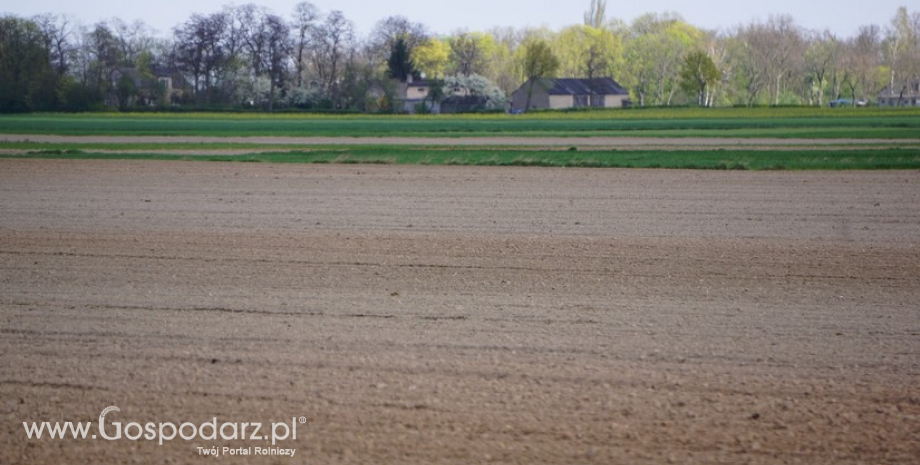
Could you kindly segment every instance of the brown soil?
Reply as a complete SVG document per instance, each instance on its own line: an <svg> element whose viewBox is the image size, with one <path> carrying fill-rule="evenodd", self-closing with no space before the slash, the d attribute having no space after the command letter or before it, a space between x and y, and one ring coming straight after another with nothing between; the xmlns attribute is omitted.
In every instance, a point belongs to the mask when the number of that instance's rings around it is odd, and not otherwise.
<svg viewBox="0 0 920 465"><path fill-rule="evenodd" d="M917 463L920 449L920 181L916 172L715 172L650 170L280 165L137 161L0 160L0 463L202 463L197 446L270 446L266 441L151 440L27 439L23 421L95 422L105 406L119 406L107 422L280 422L303 416L296 438L276 445L297 450L294 458L220 456L220 463L470 464L475 463L570 464L752 463L851 464Z"/></svg>

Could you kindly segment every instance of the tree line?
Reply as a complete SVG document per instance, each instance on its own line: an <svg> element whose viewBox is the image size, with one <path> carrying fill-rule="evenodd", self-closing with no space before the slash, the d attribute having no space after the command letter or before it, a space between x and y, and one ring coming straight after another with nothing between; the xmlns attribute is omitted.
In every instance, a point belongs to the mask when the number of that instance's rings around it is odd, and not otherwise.
<svg viewBox="0 0 920 465"><path fill-rule="evenodd" d="M228 6L214 13L192 15L163 37L142 21L114 19L88 26L59 15L45 14L29 18L0 16L0 112L125 110L147 108L310 110L377 112L399 112L399 81L423 78L443 85L430 98L442 98L464 85L466 94L485 94L495 107L503 106L512 92L529 79L553 76L583 78L612 77L629 89L634 106L826 105L834 99L871 100L883 89L902 94L914 91L920 78L920 13L900 7L887 25L865 25L851 37L803 28L790 16L781 15L719 31L700 29L675 14L646 14L629 23L606 15L606 0L591 0L582 23L561 29L497 27L487 31L458 30L448 35L435 35L424 25L396 15L380 20L368 36L358 37L353 23L340 11L323 12L308 1L297 4L291 12L280 14L255 4ZM167 89L162 77L172 77L173 94Z"/></svg>

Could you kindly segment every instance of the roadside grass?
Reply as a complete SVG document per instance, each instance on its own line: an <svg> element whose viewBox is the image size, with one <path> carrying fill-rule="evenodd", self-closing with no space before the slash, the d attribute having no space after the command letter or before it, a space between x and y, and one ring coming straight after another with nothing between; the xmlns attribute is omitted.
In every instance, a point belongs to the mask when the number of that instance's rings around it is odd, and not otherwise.
<svg viewBox="0 0 920 465"><path fill-rule="evenodd" d="M172 160L238 162L424 165L579 167L605 168L648 168L734 170L841 170L920 169L920 150L908 148L902 149L799 150L759 151L729 150L659 151L650 150L614 151L532 150L473 148L435 148L388 146L358 146L354 147L326 147L303 151L284 151L235 155L182 155L155 153L95 153L78 150L40 150L25 154L0 154L0 158L15 158L121 160Z"/></svg>
<svg viewBox="0 0 920 465"><path fill-rule="evenodd" d="M717 109L682 108L627 110L553 112L540 112L523 115L433 115L423 116L389 115L229 114L191 113L187 114L138 113L134 114L41 114L0 116L0 134L146 136L270 137L275 136L310 137L471 137L479 136L562 137L618 136L649 137L827 138L920 140L920 109L882 109L876 108L842 109L794 108Z"/></svg>

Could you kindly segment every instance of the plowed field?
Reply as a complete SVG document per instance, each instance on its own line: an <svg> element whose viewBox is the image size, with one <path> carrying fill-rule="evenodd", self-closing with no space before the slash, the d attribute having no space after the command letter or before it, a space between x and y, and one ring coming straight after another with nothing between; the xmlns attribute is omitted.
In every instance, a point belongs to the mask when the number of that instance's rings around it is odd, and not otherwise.
<svg viewBox="0 0 920 465"><path fill-rule="evenodd" d="M275 445L296 450L295 457L219 456L219 463L400 464L642 464L687 463L913 464L920 455L920 175L915 172L744 172L252 164L191 162L6 160L0 164L0 464L131 463L205 463L198 447L266 447L265 440L129 440L28 438L22 422L93 422L108 405L121 408L105 417L111 435L111 422L277 422L301 419L296 435Z"/></svg>

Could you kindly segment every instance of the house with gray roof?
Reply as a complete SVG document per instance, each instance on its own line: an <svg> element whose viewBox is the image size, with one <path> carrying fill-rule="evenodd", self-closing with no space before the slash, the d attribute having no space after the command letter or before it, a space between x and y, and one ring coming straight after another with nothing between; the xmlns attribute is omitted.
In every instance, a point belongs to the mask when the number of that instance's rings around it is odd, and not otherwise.
<svg viewBox="0 0 920 465"><path fill-rule="evenodd" d="M920 106L920 81L915 81L907 86L889 86L879 92L878 97L878 105L885 107Z"/></svg>
<svg viewBox="0 0 920 465"><path fill-rule="evenodd" d="M626 107L630 104L628 91L611 78L578 79L574 78L540 78L533 80L529 80L512 94L512 105L513 111L525 111L533 109L562 109L586 107L603 108L621 108Z"/></svg>
<svg viewBox="0 0 920 465"><path fill-rule="evenodd" d="M424 79L415 79L413 75L408 75L404 81L398 83L396 108L397 112L403 112L411 114L415 114L419 109L419 105L424 105L431 113L439 113L439 103L429 98L432 90L432 83Z"/></svg>
<svg viewBox="0 0 920 465"><path fill-rule="evenodd" d="M111 75L111 88L113 89L107 97L107 105L112 106L126 107L131 106L151 106L172 104L180 100L191 91L191 87L182 75L176 71L168 68L154 65L148 69L142 69L134 67L121 67L114 70Z"/></svg>

